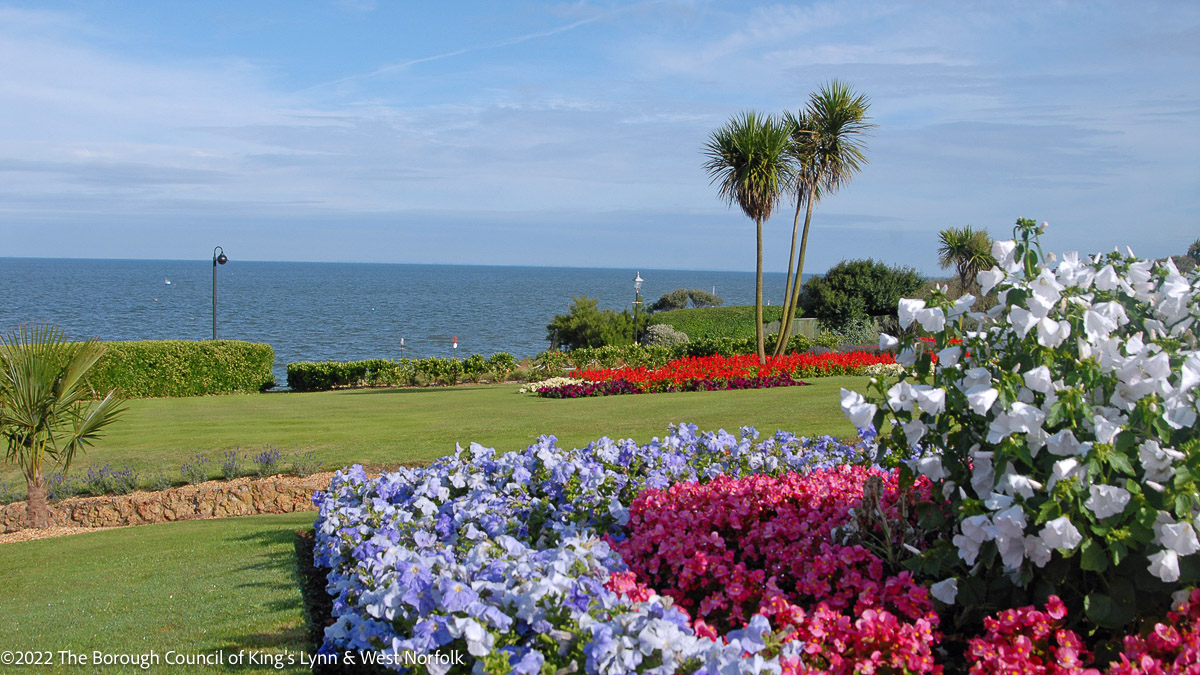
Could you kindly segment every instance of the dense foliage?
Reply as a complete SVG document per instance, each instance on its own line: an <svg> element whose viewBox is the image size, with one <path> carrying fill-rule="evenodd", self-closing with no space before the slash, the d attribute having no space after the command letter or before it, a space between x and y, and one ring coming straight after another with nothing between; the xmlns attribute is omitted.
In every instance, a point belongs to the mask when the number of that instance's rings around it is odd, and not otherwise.
<svg viewBox="0 0 1200 675"><path fill-rule="evenodd" d="M348 386L384 386L454 384L461 380L476 381L485 376L501 380L518 367L515 358L508 353L500 352L486 358L475 353L465 359L432 357L421 359L377 359L348 362L294 362L287 365L288 386L295 391L321 391Z"/></svg>
<svg viewBox="0 0 1200 675"><path fill-rule="evenodd" d="M87 377L94 389L106 391L115 388L128 397L174 397L257 392L274 386L273 366L275 353L269 345L228 340L182 341L161 341L101 342L106 352Z"/></svg>
<svg viewBox="0 0 1200 675"><path fill-rule="evenodd" d="M668 324L653 324L648 327L641 340L642 344L649 346L673 346L688 342L690 337L687 334L677 330Z"/></svg>
<svg viewBox="0 0 1200 675"><path fill-rule="evenodd" d="M636 328L633 314L628 311L617 312L611 309L599 310L598 300L582 296L575 298L567 313L555 316L547 326L547 339L551 344L552 349L562 349L568 351L583 347L600 347L608 345L626 345L635 343L635 329L639 334L646 326L646 314L638 314Z"/></svg>
<svg viewBox="0 0 1200 675"><path fill-rule="evenodd" d="M864 260L841 261L823 276L813 277L804 283L800 303L803 315L818 318L826 329L838 329L856 320L881 316L895 316L900 298L911 296L921 286L923 279L914 269L894 266L868 259Z"/></svg>
<svg viewBox="0 0 1200 675"><path fill-rule="evenodd" d="M649 311L655 312L684 309L690 305L694 308L703 308L719 306L723 303L723 299L711 292L700 289L687 289L679 288L664 294L655 302L648 307Z"/></svg>
<svg viewBox="0 0 1200 675"><path fill-rule="evenodd" d="M649 319L650 325L661 324L669 325L688 335L691 339L708 338L732 338L741 339L754 337L754 306L728 306L708 308L665 311L655 313ZM764 320L768 323L779 321L783 310L777 306L766 306L764 310Z"/></svg>
<svg viewBox="0 0 1200 675"><path fill-rule="evenodd" d="M1059 595L1076 621L1086 616L1091 630L1108 635L1168 611L1173 594L1200 579L1195 524L1200 511L1200 461L1196 402L1200 387L1200 359L1194 327L1200 315L1200 276L1182 277L1171 263L1155 264L1116 252L1087 259L1068 252L1053 270L1054 258L1041 251L1036 224L1018 220L1015 241L996 242L993 250L999 266L978 275L984 293L996 289L1001 303L986 313L972 312L973 296L952 302L938 292L929 301L903 300L899 309L900 326L920 325L933 342L902 338L897 361L909 367L898 382L877 381L869 398L845 391L842 404L856 425L886 425L891 430L879 439L881 450L922 453L922 459L900 467L905 477L917 473L933 481L949 501L952 514L942 538L911 564L953 586L958 620L976 622L985 613Z"/></svg>

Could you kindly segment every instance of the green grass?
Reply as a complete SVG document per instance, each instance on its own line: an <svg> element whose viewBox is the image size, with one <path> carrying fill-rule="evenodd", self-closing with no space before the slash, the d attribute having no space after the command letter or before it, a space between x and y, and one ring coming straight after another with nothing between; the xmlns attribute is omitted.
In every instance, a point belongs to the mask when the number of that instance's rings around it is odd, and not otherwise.
<svg viewBox="0 0 1200 675"><path fill-rule="evenodd" d="M723 338L746 339L755 337L755 307L751 306L729 306L694 309L685 309L654 313L649 320L650 324L668 324L692 338ZM764 311L764 322L769 323L780 320L782 314L782 308L778 306L765 306Z"/></svg>
<svg viewBox="0 0 1200 675"><path fill-rule="evenodd" d="M196 453L208 456L213 477L217 477L223 452L236 448L253 454L271 445L287 455L311 450L327 470L354 464L391 465L426 462L454 451L455 445L476 442L503 451L524 449L543 433L556 435L561 446L581 447L600 437L631 438L643 443L656 436L665 436L671 423L690 422L705 430L753 425L766 435L780 429L808 435L853 436L854 430L839 409L839 388L863 387L866 377L813 378L809 386L756 390L617 396L567 400L545 399L517 393L518 385L463 386L451 388L347 390L313 393L254 394L174 399L133 399L124 418L109 427L104 437L77 460L71 475L86 475L86 466L130 465L143 474L160 470L172 479L180 479L179 466ZM21 495L25 484L14 465L0 465L0 478Z"/></svg>
<svg viewBox="0 0 1200 675"><path fill-rule="evenodd" d="M281 515L181 522L104 531L58 538L0 545L0 569L4 569L4 582L0 586L0 611L5 629L0 635L0 650L68 650L76 654L156 652L161 659L170 650L183 654L226 654L226 667L157 667L150 672L306 672L297 666L278 670L269 665L258 668L230 668L227 656L241 650L299 661L306 647L301 596L295 579L294 530L311 526L313 512ZM102 672L90 665L51 670L78 673ZM44 668L25 668L29 672L46 672Z"/></svg>

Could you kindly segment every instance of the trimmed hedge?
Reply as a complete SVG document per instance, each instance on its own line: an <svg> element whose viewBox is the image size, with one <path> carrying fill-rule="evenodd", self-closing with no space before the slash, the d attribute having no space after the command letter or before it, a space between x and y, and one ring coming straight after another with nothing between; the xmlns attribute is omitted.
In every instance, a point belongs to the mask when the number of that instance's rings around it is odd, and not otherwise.
<svg viewBox="0 0 1200 675"><path fill-rule="evenodd" d="M115 388L128 397L177 397L262 391L274 385L273 367L275 351L267 344L228 340L190 341L151 341L104 342L105 353L89 373L88 380L94 389L103 392Z"/></svg>
<svg viewBox="0 0 1200 675"><path fill-rule="evenodd" d="M390 386L440 383L453 384L461 380L476 381L489 372L501 379L516 369L516 360L511 354L500 352L486 358L477 353L465 359L432 357L423 359L376 359L348 362L294 362L287 365L287 383L293 391L320 391L349 386Z"/></svg>
<svg viewBox="0 0 1200 675"><path fill-rule="evenodd" d="M671 310L652 314L649 319L649 325L666 324L687 335L693 340L700 338L712 338L753 339L755 335L754 316L754 305ZM782 308L778 306L764 306L764 324L780 320L782 316Z"/></svg>

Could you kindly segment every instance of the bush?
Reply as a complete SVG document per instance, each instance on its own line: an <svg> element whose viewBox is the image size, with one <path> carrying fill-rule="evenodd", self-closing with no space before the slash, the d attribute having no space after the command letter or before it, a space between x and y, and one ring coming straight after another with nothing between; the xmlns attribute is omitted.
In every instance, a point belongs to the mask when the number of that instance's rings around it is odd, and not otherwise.
<svg viewBox="0 0 1200 675"><path fill-rule="evenodd" d="M730 306L693 309L686 309L662 312L653 315L648 319L651 325L664 324L688 335L691 340L707 338L755 338L754 306ZM777 306L768 306L764 308L764 324L780 320L782 316L782 308Z"/></svg>
<svg viewBox="0 0 1200 675"><path fill-rule="evenodd" d="M552 349L563 349L567 351L583 347L599 347L609 345L625 345L633 343L635 329L633 317L627 310L619 313L612 309L602 310L598 309L598 300L581 296L575 298L567 314L557 315L547 326L547 339L551 344ZM644 328L647 316L643 314L638 317L639 330Z"/></svg>
<svg viewBox="0 0 1200 675"><path fill-rule="evenodd" d="M270 345L227 340L211 341L170 341L139 341L102 343L107 350L88 375L88 382L96 391L108 391L115 388L128 397L177 397L262 391L274 386L273 366L274 352Z"/></svg>
<svg viewBox="0 0 1200 675"><path fill-rule="evenodd" d="M921 287L923 278L912 268L894 267L870 259L866 260L841 261L823 276L810 278L803 286L800 302L804 315L817 318L828 330L838 330L857 320L886 315L895 316L897 304L902 297L909 297Z"/></svg>
<svg viewBox="0 0 1200 675"><path fill-rule="evenodd" d="M723 303L723 299L710 292L699 289L685 289L679 288L665 294L648 308L650 312L655 312L686 309L690 301L692 308L703 308L719 306Z"/></svg>
<svg viewBox="0 0 1200 675"><path fill-rule="evenodd" d="M287 367L288 386L295 391L321 391L350 386L383 386L422 385L434 383L454 384L463 379L476 382L489 372L502 379L516 369L516 360L511 354L500 352L486 358L477 354L464 359L435 357L420 359L376 359L347 362L290 362Z"/></svg>
<svg viewBox="0 0 1200 675"><path fill-rule="evenodd" d="M642 341L645 345L656 346L672 346L688 342L689 338L687 334L677 330L666 324L657 324L649 327L646 332Z"/></svg>

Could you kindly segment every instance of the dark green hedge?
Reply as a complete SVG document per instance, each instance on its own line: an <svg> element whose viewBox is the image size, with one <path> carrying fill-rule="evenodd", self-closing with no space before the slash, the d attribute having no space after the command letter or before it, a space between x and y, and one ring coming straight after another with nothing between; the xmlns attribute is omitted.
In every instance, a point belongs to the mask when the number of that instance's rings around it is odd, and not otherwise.
<svg viewBox="0 0 1200 675"><path fill-rule="evenodd" d="M207 341L170 341L153 341L105 342L106 352L89 374L88 380L97 391L105 392L116 387L128 397L177 397L262 391L274 385L273 372L274 352L270 345L229 340Z"/></svg>
<svg viewBox="0 0 1200 675"><path fill-rule="evenodd" d="M472 355L465 359L432 357L423 359L377 359L348 362L294 362L287 365L287 386L296 391L320 391L349 386L389 386L435 384L454 384L464 379L474 381L489 373L495 378L502 379L516 368L515 358L508 353L500 352L486 358L478 354Z"/></svg>

